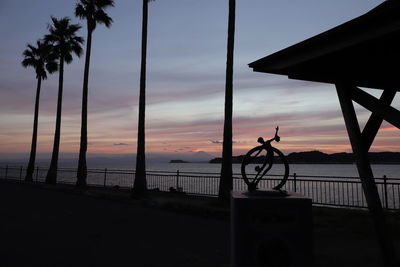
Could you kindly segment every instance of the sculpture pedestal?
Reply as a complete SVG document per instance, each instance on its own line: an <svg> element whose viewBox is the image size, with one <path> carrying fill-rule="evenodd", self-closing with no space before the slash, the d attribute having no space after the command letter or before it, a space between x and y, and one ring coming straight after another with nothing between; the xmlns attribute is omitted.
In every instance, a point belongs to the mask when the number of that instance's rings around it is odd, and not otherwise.
<svg viewBox="0 0 400 267"><path fill-rule="evenodd" d="M252 194L247 191L233 191L231 194L231 261L232 267L275 267L279 266L292 267L305 266L309 267L313 265L313 258L312 254L313 246L312 223L312 200L293 192L288 192L286 196L279 195L259 194Z"/></svg>

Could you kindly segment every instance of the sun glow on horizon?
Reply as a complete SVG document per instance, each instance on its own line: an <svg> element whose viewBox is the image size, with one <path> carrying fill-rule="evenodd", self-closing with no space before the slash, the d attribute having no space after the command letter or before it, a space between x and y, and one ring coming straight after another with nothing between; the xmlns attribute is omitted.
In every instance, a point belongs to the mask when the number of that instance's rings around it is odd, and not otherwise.
<svg viewBox="0 0 400 267"><path fill-rule="evenodd" d="M244 1L237 3L238 18L235 39L233 141L233 155L239 155L258 145L257 139L260 135L266 139L273 137L276 125L280 127L281 142L272 144L285 153L318 150L325 153L352 152L348 138L335 89L333 85L290 80L282 76L257 73L248 68L248 63L305 39L364 13L382 1L376 0L303 1L301 5L286 5L283 0L272 3L262 0L252 0L252 6ZM189 155L204 152L220 158L222 152L226 55L226 4L213 1L182 1L172 0L168 3L160 1L150 7L148 44L146 102L146 154ZM115 22L110 29L97 28L94 34L89 86L88 121L88 153L110 155L135 154L138 114L139 83L140 71L141 1L119 1L109 12ZM49 0L24 1L24 10L20 9L21 1L4 1L3 7L1 30L9 33L9 25L13 25L13 33L0 44L0 69L3 73L0 77L0 159L14 155L26 159L31 147L33 118L36 83L34 70L21 68L21 54L28 42L32 43L47 32L46 26L50 19L50 13L59 16L70 16L74 22L78 22L73 13L73 8L76 0L53 1ZM77 154L79 149L84 56L65 66L60 154ZM58 77L56 73L43 82L40 99L37 153L47 154L52 152L55 122ZM400 151L400 133L398 129L384 122L370 151ZM356 105L361 127L368 119L369 113ZM393 101L393 107L400 107L400 96ZM287 14L296 14L296 19L288 19ZM178 12L175 5L179 5L179 16L171 11ZM285 25L278 28L266 25ZM81 30L79 35L85 35L85 31Z"/></svg>

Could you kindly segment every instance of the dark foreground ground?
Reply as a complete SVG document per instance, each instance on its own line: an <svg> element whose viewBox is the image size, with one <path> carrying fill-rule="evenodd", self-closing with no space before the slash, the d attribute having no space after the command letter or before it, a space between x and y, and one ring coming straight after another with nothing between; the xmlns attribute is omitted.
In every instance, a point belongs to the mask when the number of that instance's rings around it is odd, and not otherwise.
<svg viewBox="0 0 400 267"><path fill-rule="evenodd" d="M166 194L155 193L150 200L130 200L127 192L96 190L92 189L85 193L79 192L67 187L37 186L0 181L0 266L172 266L176 267L183 266L229 266L229 215L227 208L209 200L176 197ZM382 266L379 251L367 212L360 211L319 208L314 208L314 242L315 266L361 266L365 267ZM400 217L398 213L392 213L388 216L393 237L396 244L398 255L400 255Z"/></svg>
<svg viewBox="0 0 400 267"><path fill-rule="evenodd" d="M165 211L153 208L145 208L141 206L68 193L15 184L0 183L0 266L162 266L223 266L228 263L229 243L229 225L228 221L193 216Z"/></svg>

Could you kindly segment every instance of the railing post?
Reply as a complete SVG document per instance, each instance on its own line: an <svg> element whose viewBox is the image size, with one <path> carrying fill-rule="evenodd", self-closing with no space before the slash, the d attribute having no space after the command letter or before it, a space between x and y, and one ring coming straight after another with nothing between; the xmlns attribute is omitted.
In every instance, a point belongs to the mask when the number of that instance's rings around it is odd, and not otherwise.
<svg viewBox="0 0 400 267"><path fill-rule="evenodd" d="M5 178L6 180L8 177L8 165L6 165Z"/></svg>
<svg viewBox="0 0 400 267"><path fill-rule="evenodd" d="M36 184L38 181L39 167L40 166L37 166L36 169Z"/></svg>
<svg viewBox="0 0 400 267"><path fill-rule="evenodd" d="M297 177L296 173L293 174L294 180L294 192L297 192Z"/></svg>
<svg viewBox="0 0 400 267"><path fill-rule="evenodd" d="M176 190L178 190L179 184L179 178L180 174L179 170L177 170L176 177Z"/></svg>
<svg viewBox="0 0 400 267"><path fill-rule="evenodd" d="M384 192L384 199L385 203L384 204L385 209L389 208L388 207L388 201L387 186L387 179L386 175L383 175Z"/></svg>
<svg viewBox="0 0 400 267"><path fill-rule="evenodd" d="M19 180L22 181L22 172L23 168L24 167L20 166L20 173Z"/></svg>
<svg viewBox="0 0 400 267"><path fill-rule="evenodd" d="M106 187L107 173L107 168L105 168L104 173L104 187Z"/></svg>

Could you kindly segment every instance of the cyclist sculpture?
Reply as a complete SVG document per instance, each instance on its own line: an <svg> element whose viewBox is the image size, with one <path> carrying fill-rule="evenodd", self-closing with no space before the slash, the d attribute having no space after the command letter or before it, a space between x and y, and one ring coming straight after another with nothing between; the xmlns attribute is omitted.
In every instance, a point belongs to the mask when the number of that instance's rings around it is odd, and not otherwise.
<svg viewBox="0 0 400 267"><path fill-rule="evenodd" d="M287 161L285 157L282 152L271 145L271 142L274 141L279 142L280 138L278 134L279 127L276 127L276 132L274 137L270 140L266 141L260 136L257 141L262 145L252 148L244 157L241 166L241 173L244 180L247 185L250 192L257 190L257 185L272 167L274 163L275 158L275 154L279 158L281 162L284 166L284 175L282 179L279 184L274 187L273 186L273 190L280 190L286 182L289 174L289 166ZM256 173L253 178L248 178L246 171L246 167L250 164L254 164L256 159L262 152L266 152L262 165L255 165L254 169Z"/></svg>

